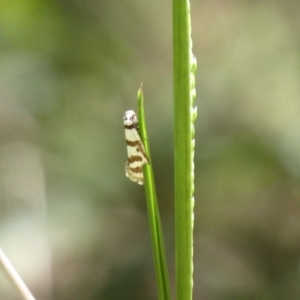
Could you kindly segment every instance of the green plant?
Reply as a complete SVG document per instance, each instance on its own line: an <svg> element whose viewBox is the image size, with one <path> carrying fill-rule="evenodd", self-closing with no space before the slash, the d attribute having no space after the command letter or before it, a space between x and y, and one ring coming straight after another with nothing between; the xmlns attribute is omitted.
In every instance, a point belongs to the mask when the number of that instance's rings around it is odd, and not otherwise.
<svg viewBox="0 0 300 300"><path fill-rule="evenodd" d="M196 95L195 88L195 83L196 61L193 55L192 50L190 10L190 5L188 0L173 0L173 56L174 78L174 133L175 185L175 215L176 257L176 294L178 300L187 300L192 299L193 275L193 221L194 216L193 212L194 202L194 161L193 163L195 141L194 138L194 124L197 114L197 109L192 107Z"/></svg>
<svg viewBox="0 0 300 300"><path fill-rule="evenodd" d="M196 61L192 53L191 27L190 20L190 6L188 0L173 0L173 45L174 67L174 142L175 174L175 208L176 212L175 219L176 245L176 294L178 300L192 300L193 274L193 235L194 179L194 149L195 143L194 136L195 134L194 125L197 115L197 109L193 107L194 100L196 95L195 88L195 83ZM138 93L138 115L140 123L140 132L150 164L144 166L145 184L147 202L151 235L158 289L159 299L166 300L170 299L170 287L161 226L154 181L151 160L149 143L147 134L143 102L143 95L141 87Z"/></svg>

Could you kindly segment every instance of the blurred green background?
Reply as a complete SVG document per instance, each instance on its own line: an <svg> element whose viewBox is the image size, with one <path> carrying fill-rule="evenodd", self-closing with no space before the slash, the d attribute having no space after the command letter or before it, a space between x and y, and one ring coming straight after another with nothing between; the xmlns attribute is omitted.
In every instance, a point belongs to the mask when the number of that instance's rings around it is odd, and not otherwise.
<svg viewBox="0 0 300 300"><path fill-rule="evenodd" d="M147 123L172 283L174 292L174 244L172 60L172 1L114 1L42 0L13 1L1 0L0 9L0 245L17 269L37 299L55 300L100 299L157 299L144 189L125 178L126 149L122 118L125 110L136 109L136 92L143 80ZM194 299L208 300L247 299L300 299L300 32L300 1L226 1L192 0L193 51L199 63L196 80L198 115L196 126L195 178ZM20 299L4 275L0 272L0 299Z"/></svg>

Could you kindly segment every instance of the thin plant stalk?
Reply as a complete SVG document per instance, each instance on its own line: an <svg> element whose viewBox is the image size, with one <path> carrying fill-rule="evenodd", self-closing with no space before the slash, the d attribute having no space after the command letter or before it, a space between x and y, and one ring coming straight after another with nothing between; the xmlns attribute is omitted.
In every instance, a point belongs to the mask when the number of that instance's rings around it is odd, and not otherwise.
<svg viewBox="0 0 300 300"><path fill-rule="evenodd" d="M148 212L153 253L156 277L157 281L158 291L158 295L160 300L170 300L170 286L167 265L166 255L164 246L162 229L158 207L156 192L151 159L149 141L146 128L145 114L144 110L142 86L138 93L138 115L140 131L140 134L145 147L145 150L148 157L149 162L150 163L144 166L145 188Z"/></svg>
<svg viewBox="0 0 300 300"><path fill-rule="evenodd" d="M8 277L24 300L35 300L35 299L26 285L9 260L4 253L0 247L0 265L7 276Z"/></svg>
<svg viewBox="0 0 300 300"><path fill-rule="evenodd" d="M175 174L175 224L176 268L176 292L177 300L192 300L193 276L193 222L194 214L193 210L194 206L194 165L193 161L194 153L194 122L196 118L197 111L193 108L193 104L195 97L195 81L196 61L192 53L191 27L190 14L190 4L188 0L173 0L173 59L174 81L174 154L175 162L174 166Z"/></svg>

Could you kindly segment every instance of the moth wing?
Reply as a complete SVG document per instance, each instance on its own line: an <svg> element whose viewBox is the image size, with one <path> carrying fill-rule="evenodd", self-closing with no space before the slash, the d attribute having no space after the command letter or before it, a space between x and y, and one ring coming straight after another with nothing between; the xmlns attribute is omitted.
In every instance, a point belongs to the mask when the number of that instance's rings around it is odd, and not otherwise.
<svg viewBox="0 0 300 300"><path fill-rule="evenodd" d="M126 176L130 178L131 180L140 184L144 184L143 169L144 165L149 163L148 160L143 143L142 142L139 134L136 128L130 129L125 129L125 133L127 144L128 160L125 165Z"/></svg>

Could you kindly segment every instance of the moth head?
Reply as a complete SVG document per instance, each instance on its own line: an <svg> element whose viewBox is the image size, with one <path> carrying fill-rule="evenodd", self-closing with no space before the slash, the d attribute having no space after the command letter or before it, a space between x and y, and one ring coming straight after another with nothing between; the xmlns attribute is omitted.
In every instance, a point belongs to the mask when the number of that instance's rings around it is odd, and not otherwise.
<svg viewBox="0 0 300 300"><path fill-rule="evenodd" d="M132 110L128 110L130 111L126 111L124 117L124 125L131 126L129 125L137 124L137 118L135 112Z"/></svg>

